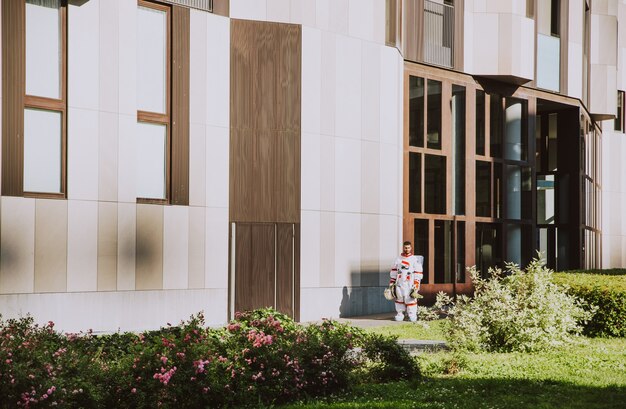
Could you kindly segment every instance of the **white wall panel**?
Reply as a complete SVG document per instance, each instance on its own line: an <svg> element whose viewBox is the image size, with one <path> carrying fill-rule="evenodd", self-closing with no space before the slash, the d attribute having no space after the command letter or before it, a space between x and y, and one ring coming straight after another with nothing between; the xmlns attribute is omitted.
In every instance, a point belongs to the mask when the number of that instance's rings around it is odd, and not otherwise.
<svg viewBox="0 0 626 409"><path fill-rule="evenodd" d="M229 127L230 91L230 19L219 16L211 14L207 16L207 51L206 55L207 59L206 66L207 70L206 74L207 82L206 95L207 101L206 105L207 109L207 124L216 126ZM231 14L233 10L232 8L233 4L231 1ZM260 1L253 3L265 3Z"/></svg>
<svg viewBox="0 0 626 409"><path fill-rule="evenodd" d="M361 84L361 119L362 139L372 141L380 141L380 123L381 81L381 49L384 47L368 42L363 42L362 49L362 60L361 65L362 69Z"/></svg>
<svg viewBox="0 0 626 409"><path fill-rule="evenodd" d="M361 75L361 53L361 42L355 39L343 36L337 36L336 57L336 66L335 64L336 75L335 86L336 92L335 135L344 137L361 139L361 94L362 90Z"/></svg>
<svg viewBox="0 0 626 409"><path fill-rule="evenodd" d="M304 210L320 210L320 202L322 185L321 180L321 138L319 134L315 134L303 132L301 135L301 147L303 154L301 156L301 208ZM328 184L325 179L324 189L327 189Z"/></svg>
<svg viewBox="0 0 626 409"><path fill-rule="evenodd" d="M132 115L119 115L118 120L118 172L117 176L118 180L118 200L121 202L136 203L136 129L136 114Z"/></svg>
<svg viewBox="0 0 626 409"><path fill-rule="evenodd" d="M206 288L228 288L229 229L228 214L228 208L206 208L206 238L205 285Z"/></svg>
<svg viewBox="0 0 626 409"><path fill-rule="evenodd" d="M335 138L335 210L346 212L361 212L361 207L362 176L361 171L361 141L344 138Z"/></svg>
<svg viewBox="0 0 626 409"><path fill-rule="evenodd" d="M207 325L218 326L226 323L227 297L226 290L202 290L135 291L131 292L85 292L61 294L38 294L4 295L0 296L0 308L5 318L15 318L31 314L37 323L44 324L51 320L55 323L55 329L62 332L77 332L91 329L96 333L119 331L140 331L157 329L170 323L174 325L202 311Z"/></svg>
<svg viewBox="0 0 626 409"><path fill-rule="evenodd" d="M97 111L81 109L70 108L68 112L68 146L67 153L68 157L67 172L67 193L69 199L98 200L98 194L99 180L98 176L99 160L98 150L99 144L99 115Z"/></svg>
<svg viewBox="0 0 626 409"><path fill-rule="evenodd" d="M99 1L99 7L100 11L99 16L100 20L99 29L99 106L100 110L110 112L118 113L119 101L119 33L119 1Z"/></svg>
<svg viewBox="0 0 626 409"><path fill-rule="evenodd" d="M136 0L119 0L119 43L124 45L118 48L119 52L118 79L119 83L118 104L119 113L136 116L137 106L136 84L137 66L137 42L136 40L137 4Z"/></svg>
<svg viewBox="0 0 626 409"><path fill-rule="evenodd" d="M267 4L266 0L230 0L230 18L265 21L267 18Z"/></svg>
<svg viewBox="0 0 626 409"><path fill-rule="evenodd" d="M267 21L286 23L289 23L291 20L291 0L266 0L266 15Z"/></svg>
<svg viewBox="0 0 626 409"><path fill-rule="evenodd" d="M349 213L335 212L335 286L339 287L344 286L359 286L361 283L360 279L361 265L361 215L357 213Z"/></svg>
<svg viewBox="0 0 626 409"><path fill-rule="evenodd" d="M229 146L230 140L229 129L220 127L206 126L206 205L210 207L219 207L228 208L229 204Z"/></svg>
<svg viewBox="0 0 626 409"><path fill-rule="evenodd" d="M67 260L67 291L97 291L98 253L98 203L95 201L88 201L68 200L68 227Z"/></svg>
<svg viewBox="0 0 626 409"><path fill-rule="evenodd" d="M199 10L191 9L190 12L190 87L189 91L190 107L190 123L194 123L205 124L207 111L207 54L208 50L207 41L207 13ZM219 63L216 60L212 63Z"/></svg>
<svg viewBox="0 0 626 409"><path fill-rule="evenodd" d="M190 125L189 146L189 206L204 206L206 202L206 176L206 157L207 153L206 146L206 125L193 123Z"/></svg>
<svg viewBox="0 0 626 409"><path fill-rule="evenodd" d="M320 212L303 210L301 213L301 228L300 277L300 288L315 287L320 287L320 245L321 241L320 230Z"/></svg>
<svg viewBox="0 0 626 409"><path fill-rule="evenodd" d="M322 31L306 27L302 28L302 63L301 108L302 112L301 119L301 126L302 132L320 133L321 109L321 91L322 77L320 74L322 67Z"/></svg>
<svg viewBox="0 0 626 409"><path fill-rule="evenodd" d="M99 129L98 136L98 199L104 201L117 201L118 193L118 134L119 130L118 115L114 113L99 111L98 124Z"/></svg>
<svg viewBox="0 0 626 409"><path fill-rule="evenodd" d="M68 50L67 54L68 62L67 66L68 70L68 97L67 102L69 107L75 107L87 109L99 109L99 46L100 0L92 0L79 7L69 6L68 15Z"/></svg>

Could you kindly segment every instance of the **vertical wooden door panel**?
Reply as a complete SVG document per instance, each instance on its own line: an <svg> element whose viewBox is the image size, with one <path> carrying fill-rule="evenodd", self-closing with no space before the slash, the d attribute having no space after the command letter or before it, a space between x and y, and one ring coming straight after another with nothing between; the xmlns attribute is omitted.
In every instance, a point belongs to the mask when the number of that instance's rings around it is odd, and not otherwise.
<svg viewBox="0 0 626 409"><path fill-rule="evenodd" d="M294 304L293 299L294 275L294 229L293 224L282 223L277 225L277 235L276 244L277 242L276 287L277 295L276 310L293 317Z"/></svg>

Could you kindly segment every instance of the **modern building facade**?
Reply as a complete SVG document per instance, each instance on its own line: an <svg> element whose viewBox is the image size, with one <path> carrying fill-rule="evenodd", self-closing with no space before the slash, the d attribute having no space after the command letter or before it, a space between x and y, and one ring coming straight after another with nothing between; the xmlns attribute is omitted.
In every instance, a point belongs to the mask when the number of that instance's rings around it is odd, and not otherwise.
<svg viewBox="0 0 626 409"><path fill-rule="evenodd" d="M626 266L626 220L619 213L626 200L624 110L626 32L617 22L626 15L626 0L448 1L410 0L1 0L2 136L0 218L0 311L5 317L31 313L40 321L54 320L63 330L137 330L174 322L202 310L209 324L222 324L237 310L270 305L302 321L393 310L382 296L390 265L405 238L426 258L423 292L429 298L441 290L456 293L472 291L464 267L476 264L482 271L509 260L524 264L540 249L553 269Z"/></svg>

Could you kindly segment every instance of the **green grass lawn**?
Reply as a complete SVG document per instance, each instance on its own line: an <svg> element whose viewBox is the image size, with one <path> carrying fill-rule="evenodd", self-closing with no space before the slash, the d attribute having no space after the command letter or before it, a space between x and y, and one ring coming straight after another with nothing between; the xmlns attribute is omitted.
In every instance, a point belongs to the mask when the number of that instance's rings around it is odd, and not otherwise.
<svg viewBox="0 0 626 409"><path fill-rule="evenodd" d="M576 344L562 349L532 354L516 353L485 353L456 355L450 352L443 352L418 355L424 376L423 380L410 383L395 383L357 386L351 393L288 406L304 408L440 408L577 408L584 409L607 408L626 409L626 339L581 338ZM391 327L376 328L375 332L390 333L407 338L430 339L443 339L442 322L436 322L427 329L413 324Z"/></svg>
<svg viewBox="0 0 626 409"><path fill-rule="evenodd" d="M380 334L396 336L400 339L436 340L445 340L444 330L445 320L435 320L437 321L412 323L407 322L402 324L371 328L367 331Z"/></svg>

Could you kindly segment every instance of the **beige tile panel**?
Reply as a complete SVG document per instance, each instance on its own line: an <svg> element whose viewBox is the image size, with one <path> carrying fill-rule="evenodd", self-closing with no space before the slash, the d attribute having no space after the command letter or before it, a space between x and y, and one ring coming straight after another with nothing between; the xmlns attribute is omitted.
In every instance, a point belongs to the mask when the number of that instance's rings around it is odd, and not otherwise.
<svg viewBox="0 0 626 409"><path fill-rule="evenodd" d="M136 267L135 286L135 290L142 290L163 289L163 247L164 221L163 206L157 205L137 204L136 244L135 263Z"/></svg>
<svg viewBox="0 0 626 409"><path fill-rule="evenodd" d="M35 205L35 269L34 292L65 292L67 288L67 250L68 216L68 202L64 200L37 199Z"/></svg>
<svg viewBox="0 0 626 409"><path fill-rule="evenodd" d="M253 20L265 21L267 17L267 11L266 0L230 0L230 18Z"/></svg>
<svg viewBox="0 0 626 409"><path fill-rule="evenodd" d="M67 255L67 291L97 291L98 242L98 203L94 201L84 201L68 200L68 232Z"/></svg>
<svg viewBox="0 0 626 409"><path fill-rule="evenodd" d="M320 135L320 157L320 210L335 211L335 138L331 136Z"/></svg>
<svg viewBox="0 0 626 409"><path fill-rule="evenodd" d="M349 12L348 14L349 5L348 0L331 0L329 6L329 30L342 34L348 34L348 26Z"/></svg>
<svg viewBox="0 0 626 409"><path fill-rule="evenodd" d="M97 287L98 291L112 291L117 289L118 242L118 206L116 203L104 202L98 203L98 258L97 267L98 271L97 282Z"/></svg>
<svg viewBox="0 0 626 409"><path fill-rule="evenodd" d="M302 210L320 210L321 181L320 142L320 135L303 132L301 138L301 206Z"/></svg>
<svg viewBox="0 0 626 409"><path fill-rule="evenodd" d="M321 41L321 73L320 96L320 133L327 135L335 135L335 124L336 84L335 80L336 74L336 34L323 31Z"/></svg>
<svg viewBox="0 0 626 409"><path fill-rule="evenodd" d="M320 102L322 75L320 75L322 58L322 31L307 27L303 27L302 32L302 55L301 112L302 110L301 124L303 132L320 133L320 110L323 108Z"/></svg>
<svg viewBox="0 0 626 409"><path fill-rule="evenodd" d="M379 278L382 267L383 270L386 266L381 267L379 257L380 250L378 237L380 237L380 216L376 214L361 214L360 248L360 269L361 285L366 286L375 286L379 285Z"/></svg>
<svg viewBox="0 0 626 409"><path fill-rule="evenodd" d="M132 203L119 203L117 206L117 290L134 290L136 278L136 251L137 213L136 204Z"/></svg>
<svg viewBox="0 0 626 409"><path fill-rule="evenodd" d="M188 282L189 248L189 207L185 206L163 206L163 289L182 289L187 288Z"/></svg>
<svg viewBox="0 0 626 409"><path fill-rule="evenodd" d="M335 212L335 263L334 267L335 279L334 286L361 286L361 214L355 213L351 213Z"/></svg>
<svg viewBox="0 0 626 409"><path fill-rule="evenodd" d="M381 215L379 219L379 233L378 240L380 271L386 274L381 274L379 285L387 285L389 277L387 274L391 268L393 262L401 250L400 246L403 239L413 241L412 237L401 238L401 232L402 216L397 216Z"/></svg>
<svg viewBox="0 0 626 409"><path fill-rule="evenodd" d="M189 145L189 206L204 206L206 202L206 153L206 129L205 125L192 123L190 126Z"/></svg>
<svg viewBox="0 0 626 409"><path fill-rule="evenodd" d="M137 2L134 0L122 0L118 2L119 39L123 47L118 47L119 57L117 68L118 70L118 86L119 84L118 101L119 113L136 116L137 105L136 102L136 70L137 51L136 36L137 14Z"/></svg>
<svg viewBox="0 0 626 409"><path fill-rule="evenodd" d="M6 294L17 293L29 293L34 291L34 259L35 237L35 199L11 197L0 197L0 293Z"/></svg>
<svg viewBox="0 0 626 409"><path fill-rule="evenodd" d="M188 288L204 288L205 284L205 230L206 226L205 221L206 213L205 208L201 207L193 207L189 206L189 240L188 254L189 260Z"/></svg>
<svg viewBox="0 0 626 409"><path fill-rule="evenodd" d="M346 212L361 212L361 206L362 183L367 181L363 179L361 164L362 158L361 147L362 141L358 140L343 138L335 138L335 167L335 210ZM322 178L322 182L328 179Z"/></svg>

